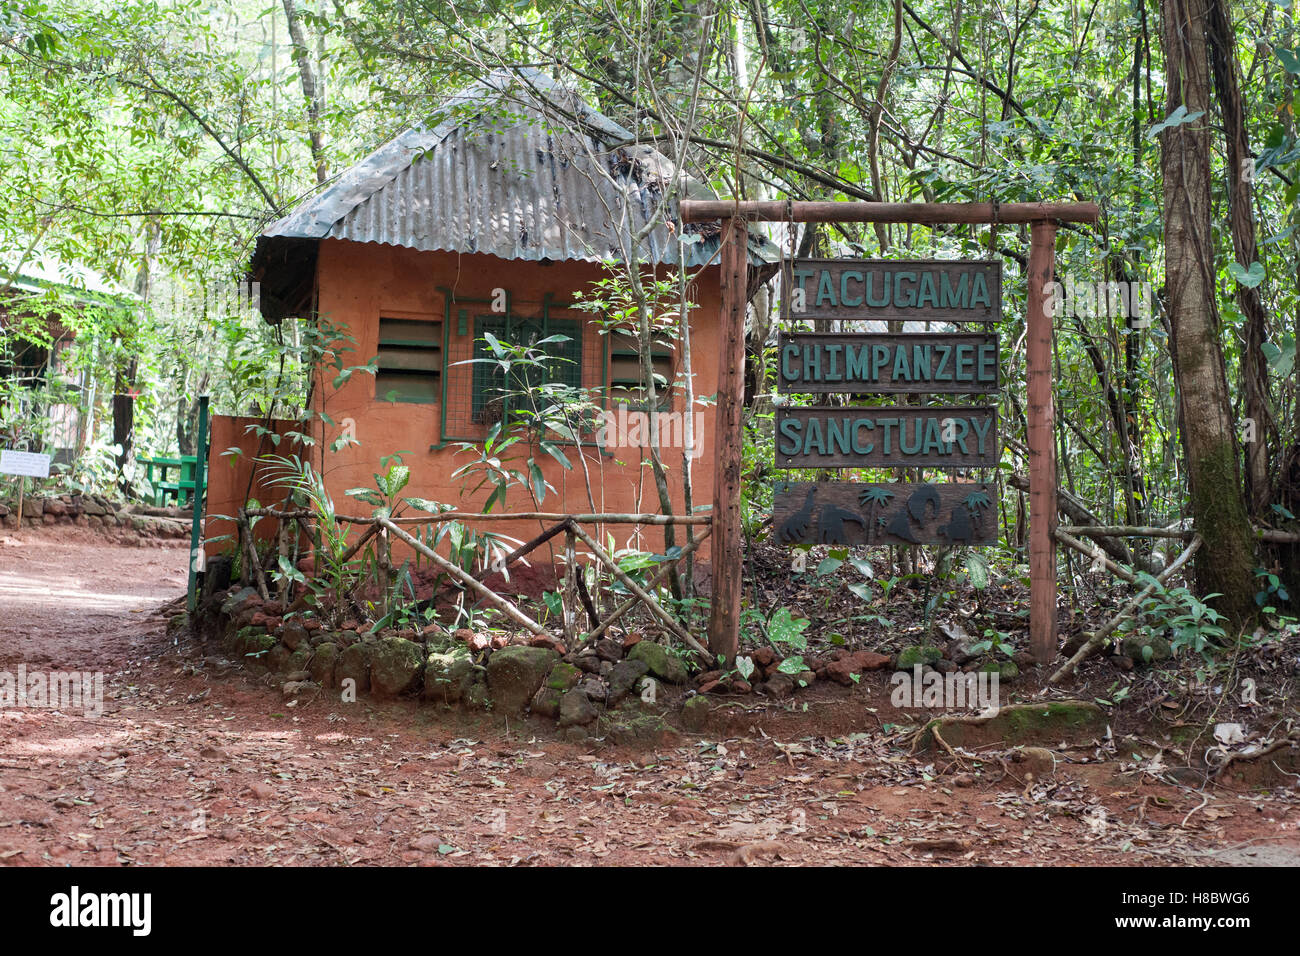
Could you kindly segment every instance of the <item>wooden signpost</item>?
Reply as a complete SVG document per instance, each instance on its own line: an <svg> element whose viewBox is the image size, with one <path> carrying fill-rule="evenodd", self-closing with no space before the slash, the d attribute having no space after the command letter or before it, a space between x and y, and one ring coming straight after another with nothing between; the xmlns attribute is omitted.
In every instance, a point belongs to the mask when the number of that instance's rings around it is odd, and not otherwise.
<svg viewBox="0 0 1300 956"><path fill-rule="evenodd" d="M778 338L778 393L830 393L871 394L933 392L972 394L997 392L999 385L999 340L996 334L930 333L836 333L782 332Z"/></svg>
<svg viewBox="0 0 1300 956"><path fill-rule="evenodd" d="M26 479L30 477L45 478L49 477L50 456L45 454L5 449L0 451L0 474L20 476L19 495L17 503L17 527L21 529L22 525Z"/></svg>
<svg viewBox="0 0 1300 956"><path fill-rule="evenodd" d="M995 322L1000 319L1001 285L1001 263L997 260L910 260L794 259L792 265L788 310L797 318L944 321L972 321Z"/></svg>
<svg viewBox="0 0 1300 956"><path fill-rule="evenodd" d="M879 467L930 467L953 468L996 467L1000 456L995 407L987 406L877 407L778 407L776 409L776 459L778 468Z"/></svg>
<svg viewBox="0 0 1300 956"><path fill-rule="evenodd" d="M1056 520L1051 353L1053 326L1045 306L1054 266L1054 241L1057 221L1097 222L1096 203L989 203L759 202L683 200L678 207L683 223L723 220L721 337L715 455L717 464L713 510L713 585L709 637L710 651L732 661L738 651L743 562L740 516L741 407L744 391L744 322L748 298L747 221L1029 224L1031 229L1028 268L1026 349L1030 502L1031 651L1039 662L1049 662L1057 653L1055 555L1052 533ZM942 318L935 310L964 308L966 321L997 321L1002 278L998 262L980 263L979 268L996 270L996 295L989 274L983 274L989 305L976 287L974 266L932 263L919 270L911 263L889 262L820 267L804 264L811 272L791 279L795 289L802 288L800 318L859 317L905 319ZM922 542L931 534L945 541L927 507L908 528ZM834 493L848 499L829 503L848 510L867 488L893 488L888 486L843 486ZM804 504L785 490L777 521L788 523ZM808 528L791 521L789 531L803 541L823 527L819 512L814 533L811 512ZM941 505L968 504L959 489L939 492ZM841 519L841 533L847 538L856 532L857 522ZM910 502L918 487L888 500ZM924 388L912 387L907 391L936 392L933 376ZM849 393L878 390L855 387L824 389ZM969 277L964 300L958 284L963 273ZM867 301L867 273L871 273L872 304ZM953 532L951 506L943 523ZM943 275L950 276L945 299Z"/></svg>
<svg viewBox="0 0 1300 956"><path fill-rule="evenodd" d="M864 546L936 544L988 545L997 544L997 523L993 512L994 490L990 484L965 482L912 484L906 483L873 484L845 482L778 482L774 488L773 526L778 541L785 544L815 544Z"/></svg>

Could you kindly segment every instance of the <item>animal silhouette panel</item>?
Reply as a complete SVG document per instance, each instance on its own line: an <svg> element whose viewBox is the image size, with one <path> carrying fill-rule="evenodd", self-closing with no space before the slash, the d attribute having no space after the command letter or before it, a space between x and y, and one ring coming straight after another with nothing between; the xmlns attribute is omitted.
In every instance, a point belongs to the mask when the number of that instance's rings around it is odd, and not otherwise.
<svg viewBox="0 0 1300 956"><path fill-rule="evenodd" d="M969 482L875 484L836 482L780 482L774 485L773 529L778 544L821 544L846 546L923 544L938 545L996 545L998 529L993 506L993 488L990 484Z"/></svg>

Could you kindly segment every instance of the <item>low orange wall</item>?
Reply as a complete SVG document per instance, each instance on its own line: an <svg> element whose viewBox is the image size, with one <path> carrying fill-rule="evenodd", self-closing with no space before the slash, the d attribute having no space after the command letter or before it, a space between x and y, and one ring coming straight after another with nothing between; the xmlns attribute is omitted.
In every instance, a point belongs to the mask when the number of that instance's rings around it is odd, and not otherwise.
<svg viewBox="0 0 1300 956"><path fill-rule="evenodd" d="M298 427L296 422L275 419L268 424L265 419L214 415L209 424L210 442L207 469L207 487L204 528L205 552L208 557L234 548L233 540L213 541L221 535L235 535L235 524L221 516L232 516L252 498L265 505L284 500L284 491L272 487L265 464L258 464L256 460L270 454L285 455L294 453L288 441L282 440L277 446L268 435L260 435L249 428L264 427L282 436ZM278 525L269 519L264 519L255 526L255 538L268 541L275 536ZM228 454L231 448L243 449L241 455Z"/></svg>

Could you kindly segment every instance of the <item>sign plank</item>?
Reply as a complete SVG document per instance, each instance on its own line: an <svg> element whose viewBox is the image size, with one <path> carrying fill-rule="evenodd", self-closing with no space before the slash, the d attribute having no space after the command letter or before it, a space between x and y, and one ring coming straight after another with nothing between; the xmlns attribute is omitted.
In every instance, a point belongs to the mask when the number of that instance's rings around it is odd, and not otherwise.
<svg viewBox="0 0 1300 956"><path fill-rule="evenodd" d="M996 392L1000 384L998 336L994 334L910 333L899 334L782 332L778 338L778 393L956 393L983 394Z"/></svg>
<svg viewBox="0 0 1300 956"><path fill-rule="evenodd" d="M1001 319L1001 260L876 260L854 259L795 259L792 263L790 290L785 306L791 318L841 318L992 323Z"/></svg>
<svg viewBox="0 0 1300 956"><path fill-rule="evenodd" d="M881 407L781 407L776 410L776 465L781 468L872 467L921 467L966 468L996 466L1000 457L996 408L983 406Z"/></svg>
<svg viewBox="0 0 1300 956"><path fill-rule="evenodd" d="M774 486L773 527L779 544L825 544L850 546L928 544L951 545L995 545L998 539L993 486L986 483L895 483L879 484L836 482L803 483L777 482Z"/></svg>
<svg viewBox="0 0 1300 956"><path fill-rule="evenodd" d="M49 468L51 461L51 456L44 454L5 449L0 451L0 473L19 476L39 478L45 478L49 476Z"/></svg>

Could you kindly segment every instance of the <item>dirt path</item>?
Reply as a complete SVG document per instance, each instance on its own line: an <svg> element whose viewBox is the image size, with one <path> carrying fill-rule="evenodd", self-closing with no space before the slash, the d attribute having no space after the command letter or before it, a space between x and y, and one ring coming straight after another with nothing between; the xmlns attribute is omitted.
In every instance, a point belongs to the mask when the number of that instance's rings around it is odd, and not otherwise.
<svg viewBox="0 0 1300 956"><path fill-rule="evenodd" d="M915 758L888 743L876 723L834 738L816 736L812 713L805 736L779 741L760 733L725 741L684 737L647 752L579 749L552 739L548 726L441 716L412 702L380 706L322 698L293 708L275 690L167 635L163 606L184 594L186 548L172 544L128 548L76 529L0 536L0 673L41 668L104 672L104 713L98 717L33 708L0 709L0 861L9 865L467 863L933 863L986 864L1087 863L1111 865L1295 862L1300 851L1295 794L1269 797L1175 786L1112 762L1078 759L1037 786L990 763L960 774L949 759Z"/></svg>

